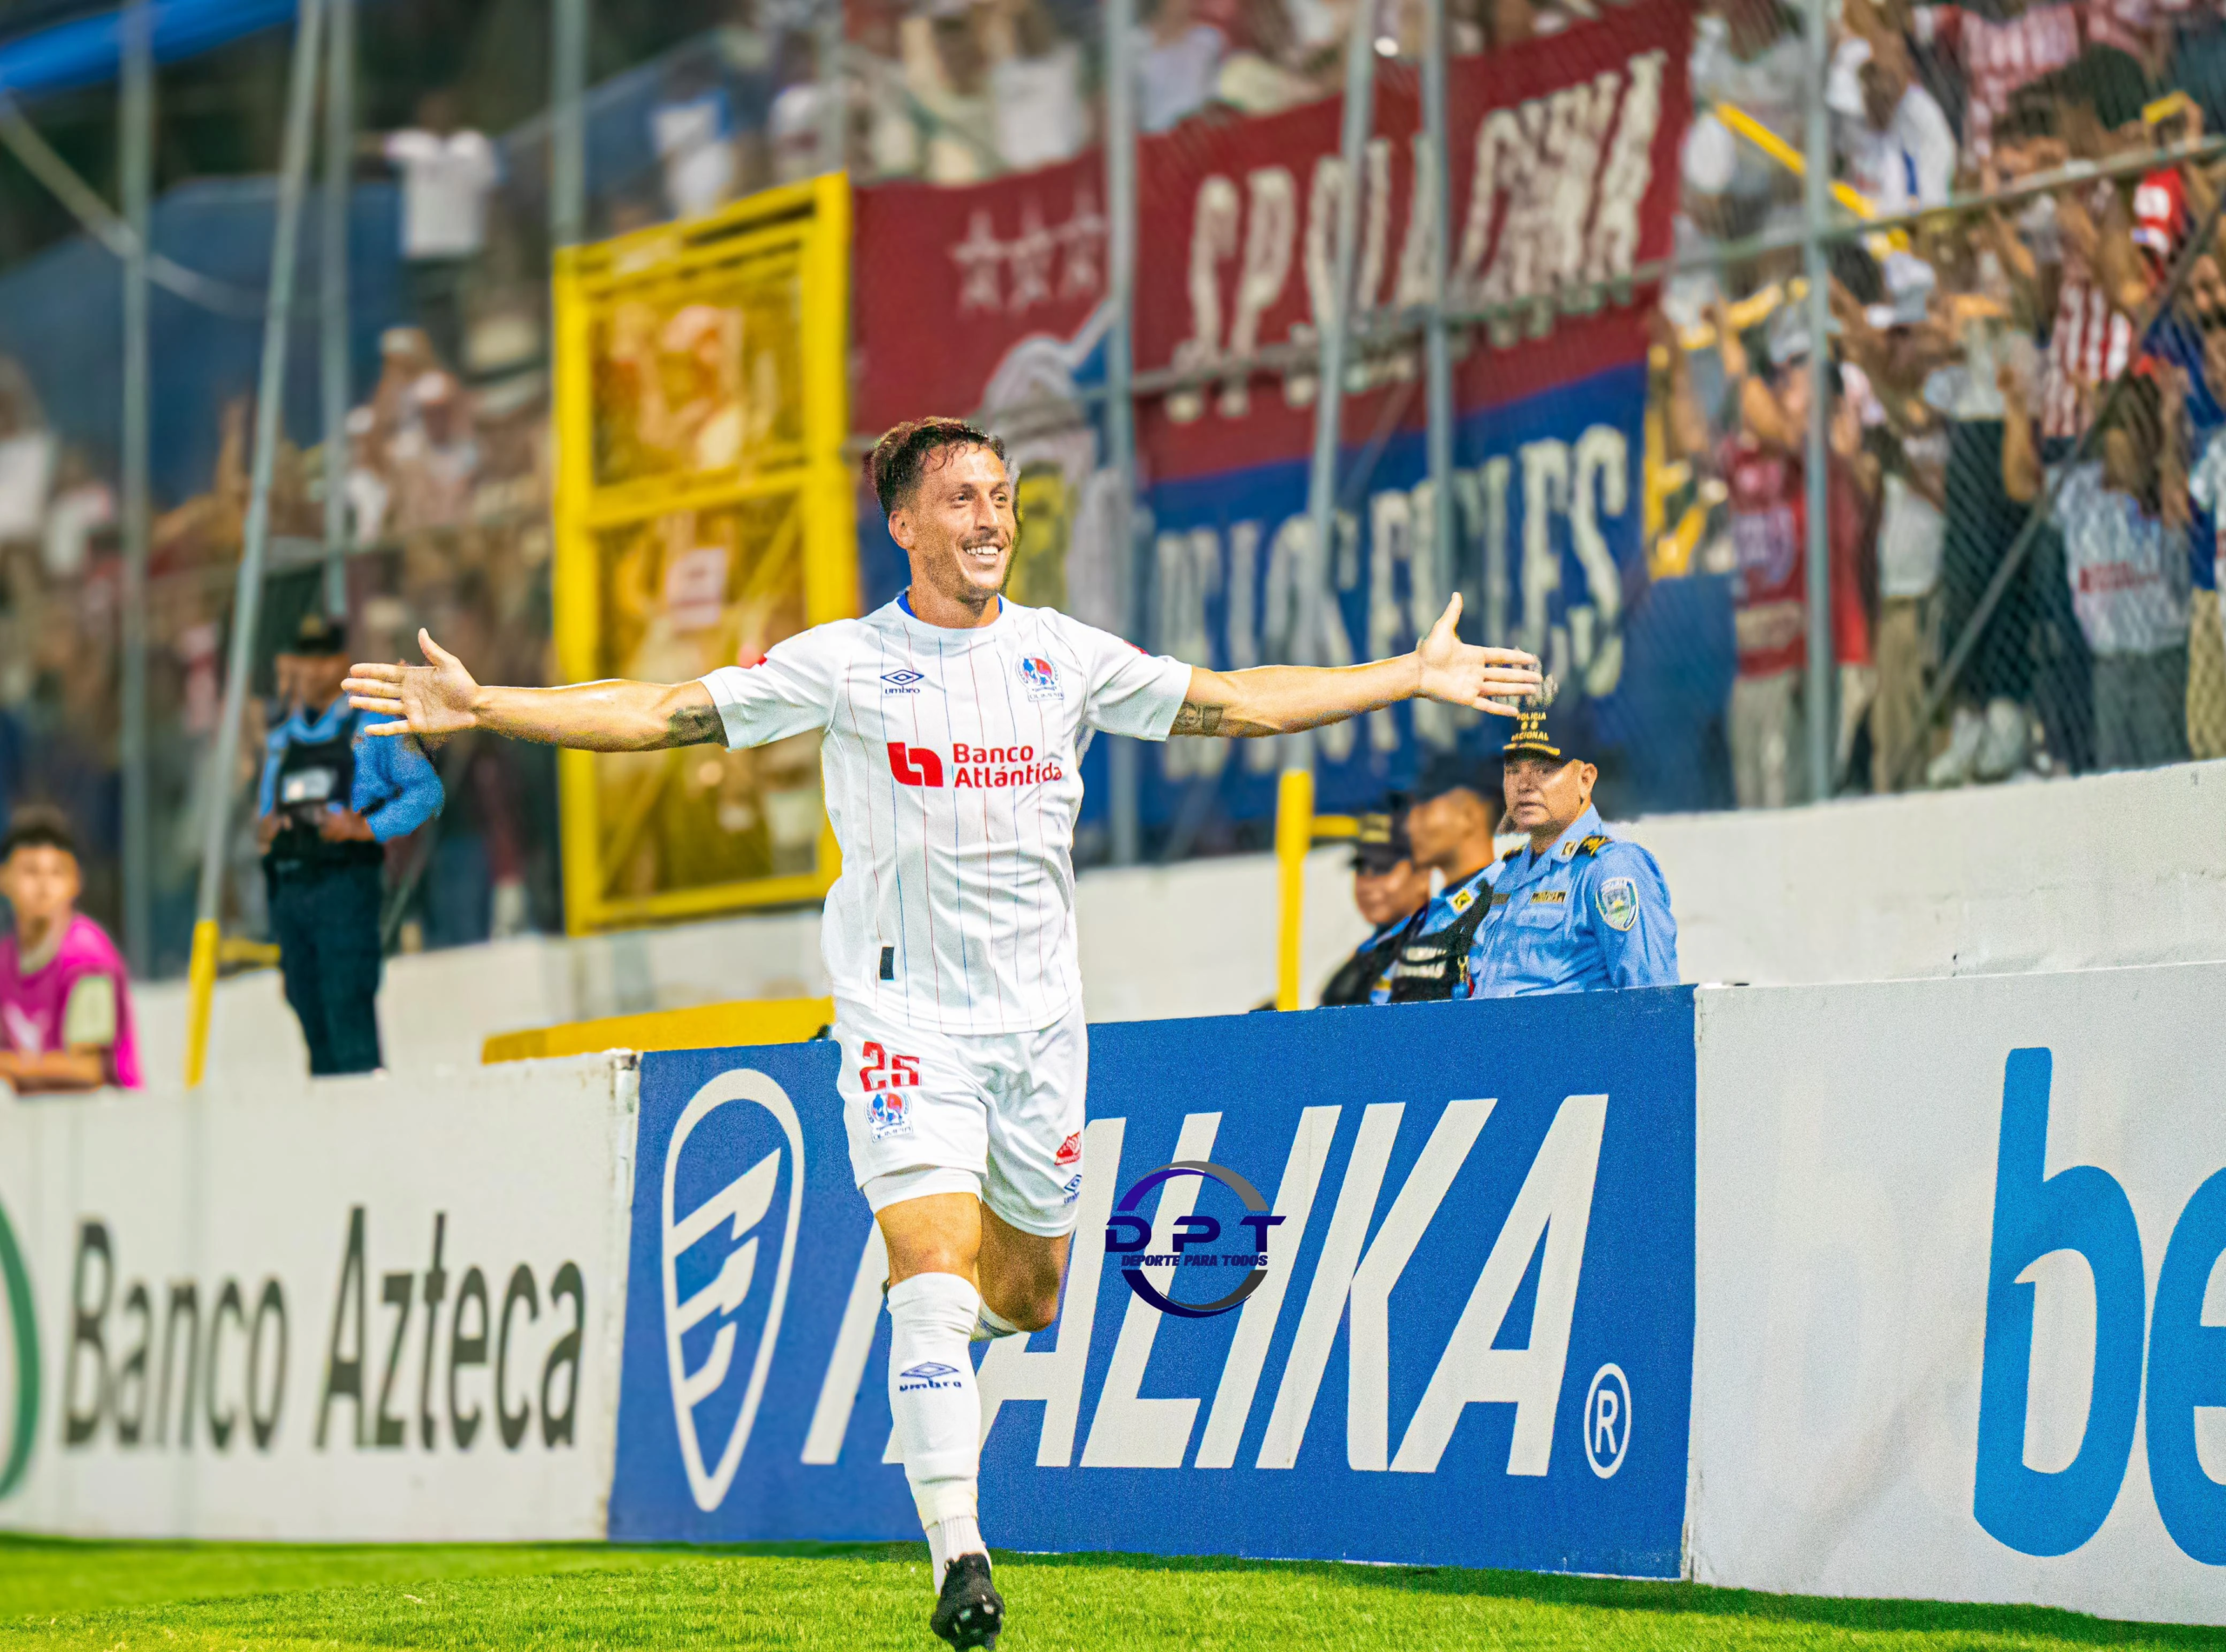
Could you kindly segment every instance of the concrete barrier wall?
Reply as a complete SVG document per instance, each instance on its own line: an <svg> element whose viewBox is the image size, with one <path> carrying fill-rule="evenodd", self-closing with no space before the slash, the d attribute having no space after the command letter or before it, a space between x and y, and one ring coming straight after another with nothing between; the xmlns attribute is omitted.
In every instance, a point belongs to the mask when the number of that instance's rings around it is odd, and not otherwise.
<svg viewBox="0 0 2226 1652"><path fill-rule="evenodd" d="M1785 811L1650 817L1619 829L1654 850L1670 881L1685 981L1784 985L2226 959L2226 762L2078 780L1862 800ZM417 1074L473 1063L489 1032L737 998L824 993L816 911L789 911L577 940L532 937L391 961L381 1005L390 1068ZM1082 955L1090 1017L1120 1020L1242 1012L1272 995L1276 921L1272 859L1257 856L1084 873L1077 883ZM229 981L221 987L211 1069L231 1083L290 1082L306 1059L273 973ZM1325 847L1309 861L1304 980L1316 988L1364 931L1350 904L1345 851ZM159 1085L180 1070L184 1024L183 986L163 983L141 995L148 1069Z"/></svg>

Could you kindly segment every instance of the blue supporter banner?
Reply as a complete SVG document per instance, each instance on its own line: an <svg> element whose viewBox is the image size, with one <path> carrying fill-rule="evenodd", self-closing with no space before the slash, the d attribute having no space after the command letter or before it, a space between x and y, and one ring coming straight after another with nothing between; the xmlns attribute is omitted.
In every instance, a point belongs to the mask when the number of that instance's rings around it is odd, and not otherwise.
<svg viewBox="0 0 2226 1652"><path fill-rule="evenodd" d="M998 1546L1484 1565L1666 1577L1678 1575L1685 1502L1694 1303L1695 1071L1692 993L1667 990L1095 1027L1076 1243L1062 1319L1051 1330L975 1349L987 1412L982 1492L984 1532ZM900 1466L891 1460L883 1253L851 1179L834 1082L837 1046L804 1045L643 1057L611 1537L656 1541L903 1539L919 1532Z"/></svg>

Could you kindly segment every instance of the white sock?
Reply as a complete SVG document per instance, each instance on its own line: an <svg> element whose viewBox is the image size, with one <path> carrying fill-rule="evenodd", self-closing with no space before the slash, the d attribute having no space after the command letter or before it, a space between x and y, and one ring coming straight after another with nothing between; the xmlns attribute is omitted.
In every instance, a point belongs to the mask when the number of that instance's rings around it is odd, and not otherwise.
<svg viewBox="0 0 2226 1652"><path fill-rule="evenodd" d="M930 1273L911 1276L890 1288L887 1302L892 1323L889 1383L896 1438L917 1510L934 1555L940 1529L947 1543L934 1569L938 1589L943 1560L967 1549L950 1549L951 1522L963 1520L974 1548L981 1547L976 1527L980 1406L968 1341L982 1309L979 1296L971 1282L956 1275Z"/></svg>
<svg viewBox="0 0 2226 1652"><path fill-rule="evenodd" d="M927 1528L927 1538L930 1551L932 1587L939 1595L944 1573L951 1560L970 1553L986 1554L986 1547L980 1535L977 1521L972 1516L954 1516Z"/></svg>
<svg viewBox="0 0 2226 1652"><path fill-rule="evenodd" d="M971 1335L971 1341L983 1342L1021 1334L1020 1328L1008 1321L983 1302L978 1311L976 1322Z"/></svg>

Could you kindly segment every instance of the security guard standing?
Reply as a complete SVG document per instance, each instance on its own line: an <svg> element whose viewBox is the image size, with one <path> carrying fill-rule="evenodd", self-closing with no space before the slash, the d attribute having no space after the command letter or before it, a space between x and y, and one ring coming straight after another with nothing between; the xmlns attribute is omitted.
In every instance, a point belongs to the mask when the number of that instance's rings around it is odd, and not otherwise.
<svg viewBox="0 0 2226 1652"><path fill-rule="evenodd" d="M438 809L443 791L430 763L415 742L357 739L360 717L340 692L350 660L342 628L313 613L277 658L280 685L290 713L269 736L259 795L260 823L272 933L279 946L285 994L299 1021L316 1076L371 1071L382 1064L375 1000L382 969L381 914L385 841L413 829Z"/></svg>
<svg viewBox="0 0 2226 1652"><path fill-rule="evenodd" d="M1413 917L1430 898L1429 872L1413 862L1405 820L1406 799L1392 793L1381 811L1359 816L1353 862L1355 904L1374 930L1324 987L1319 1001L1323 1007L1352 1006L1369 1003L1370 992L1387 974L1400 941Z"/></svg>
<svg viewBox="0 0 2226 1652"><path fill-rule="evenodd" d="M1426 765L1406 821L1415 863L1442 876L1440 890L1403 934L1388 976L1370 994L1371 1003L1430 1002L1464 996L1467 969L1474 936L1490 911L1490 894L1499 869L1494 860L1495 834L1500 816L1497 789L1477 762L1456 753L1441 753Z"/></svg>
<svg viewBox="0 0 2226 1652"><path fill-rule="evenodd" d="M1638 844L1609 836L1590 798L1598 772L1547 728L1544 709L1524 711L1503 753L1508 819L1530 839L1503 860L1488 919L1476 936L1469 958L1469 996L1490 998L1678 983L1675 925L1666 884L1652 856Z"/></svg>

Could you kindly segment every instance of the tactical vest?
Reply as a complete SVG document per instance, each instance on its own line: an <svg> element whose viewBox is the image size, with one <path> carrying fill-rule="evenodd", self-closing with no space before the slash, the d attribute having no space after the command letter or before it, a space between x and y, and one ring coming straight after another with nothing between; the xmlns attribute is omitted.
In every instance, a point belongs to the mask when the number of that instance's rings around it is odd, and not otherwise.
<svg viewBox="0 0 2226 1652"><path fill-rule="evenodd" d="M1492 908L1491 890L1480 871L1467 884L1476 898L1443 929L1426 936L1404 935L1390 969L1390 1002L1396 1003L1450 1000L1468 980L1468 956L1476 931Z"/></svg>
<svg viewBox="0 0 2226 1652"><path fill-rule="evenodd" d="M1371 944L1363 945L1342 966L1323 991L1319 1002L1324 1007L1365 1005L1375 985L1385 974L1400 945L1416 921L1410 918Z"/></svg>
<svg viewBox="0 0 2226 1652"><path fill-rule="evenodd" d="M317 822L332 803L350 808L353 784L353 742L362 714L352 709L342 717L332 738L317 742L290 741L282 753L274 790L274 809L283 823L271 843L266 860L274 868L291 869L383 861L383 849L376 843L325 840L318 831Z"/></svg>

